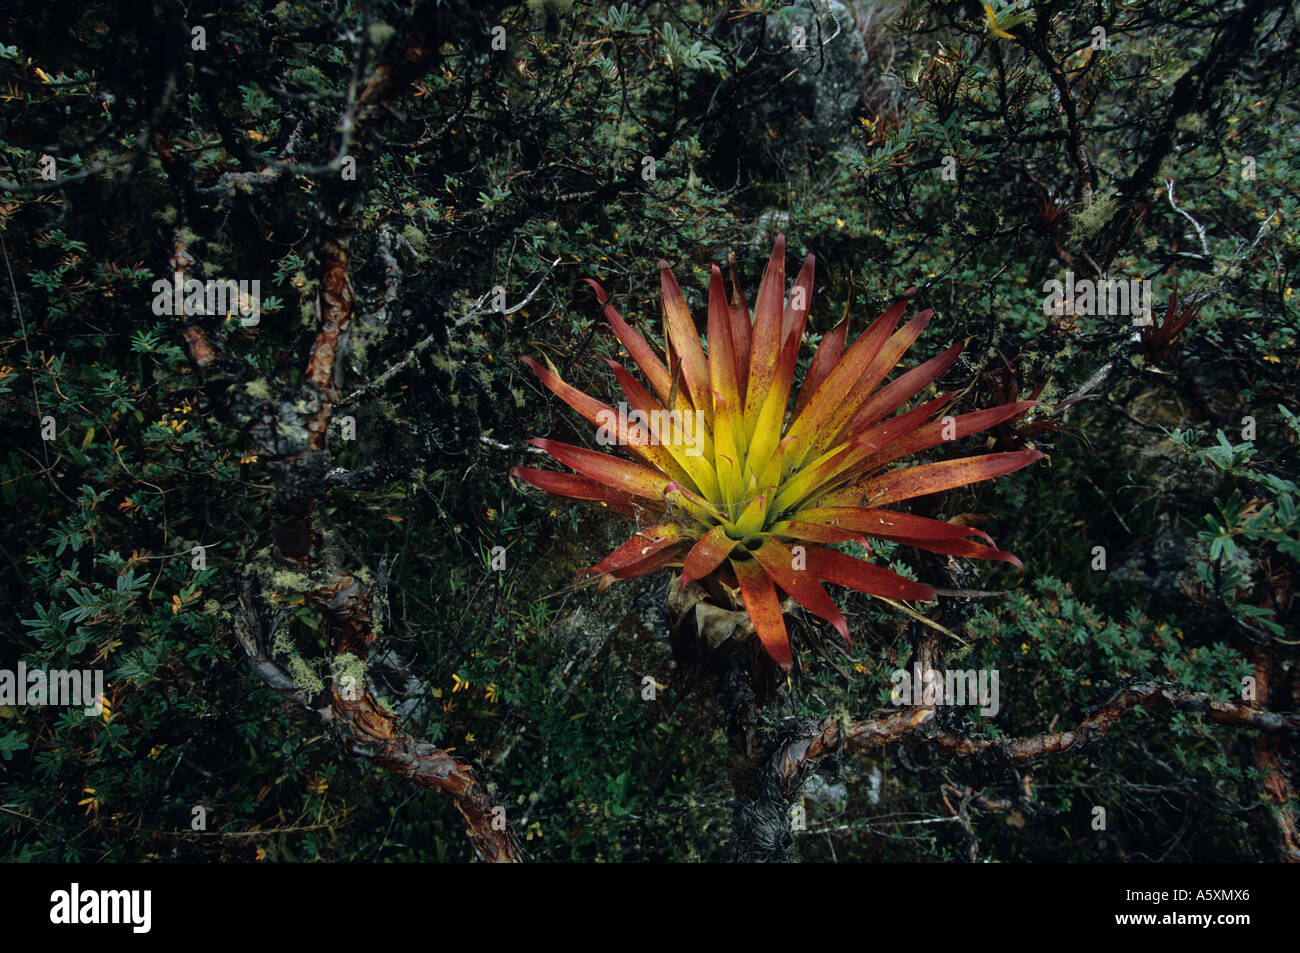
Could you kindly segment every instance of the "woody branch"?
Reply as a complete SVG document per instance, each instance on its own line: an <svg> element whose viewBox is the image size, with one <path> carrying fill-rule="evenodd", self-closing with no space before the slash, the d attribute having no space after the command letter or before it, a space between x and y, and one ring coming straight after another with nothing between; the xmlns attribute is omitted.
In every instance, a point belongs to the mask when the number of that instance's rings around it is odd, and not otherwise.
<svg viewBox="0 0 1300 953"><path fill-rule="evenodd" d="M188 351L199 377L217 381L213 395L225 399L227 413L245 425L272 478L271 529L275 558L283 564L311 574L315 587L304 595L304 602L318 613L331 656L349 655L364 664L378 635L371 615L376 586L362 584L358 573L345 568L332 534L319 532L314 519L315 503L329 481L328 429L338 400L347 335L356 310L350 275L351 209L356 197L337 185L325 191L323 233L319 248L320 286L317 327L297 400L262 401L251 407L235 398L220 346L198 322L184 331ZM316 698L304 698L266 652L275 623L266 624L246 585L236 613L236 634L258 673L277 691L318 711L348 753L450 797L464 821L477 857L490 861L519 861L524 853L475 764L413 737L365 685L348 691L333 683ZM340 135L352 142L360 124L431 65L435 49L417 8L408 27L408 38L401 66L379 65L356 97L350 96ZM172 262L178 272L192 262L178 236Z"/></svg>

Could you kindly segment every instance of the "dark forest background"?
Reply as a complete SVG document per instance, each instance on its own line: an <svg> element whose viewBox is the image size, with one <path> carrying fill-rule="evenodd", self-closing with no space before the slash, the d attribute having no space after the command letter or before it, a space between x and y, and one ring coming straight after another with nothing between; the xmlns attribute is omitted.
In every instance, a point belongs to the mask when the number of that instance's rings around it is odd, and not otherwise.
<svg viewBox="0 0 1300 953"><path fill-rule="evenodd" d="M749 3L433 2L17 2L0 12L0 603L0 667L103 668L109 689L105 712L0 706L0 845L7 860L711 860L772 855L821 860L1296 860L1296 638L1300 208L1300 6L1261 0ZM545 356L575 385L604 399L614 392L603 358L618 352L584 277L598 278L626 317L656 336L659 257L669 262L699 318L710 265L734 256L748 295L779 231L795 260L816 254L812 342L849 308L858 332L906 287L937 313L908 361L971 339L950 377L966 411L1034 394L1046 406L1030 425L1011 421L966 448L1044 449L1051 464L923 501L928 516L972 515L1026 570L878 549L897 570L967 593L930 609L968 643L944 648L949 667L999 669L1002 711L991 721L952 707L924 730L867 744L812 747L889 707L890 674L933 645L933 631L879 601L838 593L855 640L847 656L811 617L795 629L796 672L740 729L726 693L671 658L663 572L598 591L572 579L627 538L617 518L512 482L536 435L593 445L591 431L519 364ZM260 321L247 327L237 314L155 315L153 282L183 275L261 282ZM1065 275L1150 282L1154 319L1044 313L1044 284ZM804 806L805 830L756 831L753 806ZM960 742L1044 737L1044 750ZM772 757L795 752L774 789Z"/></svg>

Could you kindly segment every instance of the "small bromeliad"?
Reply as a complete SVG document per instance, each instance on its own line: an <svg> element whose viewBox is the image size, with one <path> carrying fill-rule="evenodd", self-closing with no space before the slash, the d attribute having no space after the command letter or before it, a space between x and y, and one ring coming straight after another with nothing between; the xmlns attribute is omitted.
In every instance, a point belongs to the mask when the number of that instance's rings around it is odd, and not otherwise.
<svg viewBox="0 0 1300 953"><path fill-rule="evenodd" d="M1020 563L977 528L926 518L888 508L901 501L1008 474L1044 457L1038 450L995 453L891 469L890 465L907 456L983 430L1028 411L1036 402L1023 401L953 417L943 415L954 394L945 394L898 412L954 364L963 342L884 383L934 313L926 309L898 328L908 303L900 300L881 315L848 347L848 314L822 338L791 407L791 393L812 293L814 257L807 257L787 299L785 295L785 241L778 236L758 291L753 319L733 273L729 297L719 267L713 266L708 300L707 353L668 263L660 261L666 364L613 307L600 285L589 278L615 335L645 376L649 390L614 360L609 362L625 397L618 411L565 383L553 369L524 357L541 382L594 425L612 432L634 461L543 438L531 442L577 474L519 467L512 474L551 494L599 503L636 521L640 529L629 541L585 572L626 580L668 566L682 566L682 583L714 577L738 593L766 652L785 670L793 663L778 589L848 637L848 625L822 584L828 582L887 599L935 600L933 589L827 546L874 537L942 554Z"/></svg>

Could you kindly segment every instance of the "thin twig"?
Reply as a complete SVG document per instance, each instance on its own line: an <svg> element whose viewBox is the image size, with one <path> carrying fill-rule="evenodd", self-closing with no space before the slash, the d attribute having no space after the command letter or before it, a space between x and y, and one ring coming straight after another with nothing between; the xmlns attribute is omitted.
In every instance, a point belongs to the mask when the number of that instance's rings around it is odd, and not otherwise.
<svg viewBox="0 0 1300 953"><path fill-rule="evenodd" d="M419 355L438 339L440 332L435 331L416 343L406 357L390 367L369 383L355 390L341 402L339 406L347 406L359 398L377 391L396 375L411 365ZM484 308L484 304L494 293L490 290L479 297L470 311L456 321L454 326L459 328L474 318L486 314L497 313L508 315L518 311L530 303L562 258L557 257L530 292L517 304L512 307L498 311L492 308Z"/></svg>
<svg viewBox="0 0 1300 953"><path fill-rule="evenodd" d="M1166 183L1169 203L1172 208L1191 222L1199 237L1204 255L1207 259L1213 257L1209 248L1205 229L1193 216L1177 204L1174 197L1174 180L1170 179Z"/></svg>

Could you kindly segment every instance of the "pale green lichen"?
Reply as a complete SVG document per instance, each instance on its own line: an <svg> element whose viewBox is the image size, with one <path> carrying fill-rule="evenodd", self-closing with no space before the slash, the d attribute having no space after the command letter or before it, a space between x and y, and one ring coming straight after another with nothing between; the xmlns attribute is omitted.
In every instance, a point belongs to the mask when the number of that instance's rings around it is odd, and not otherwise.
<svg viewBox="0 0 1300 953"><path fill-rule="evenodd" d="M384 46L396 33L396 29L387 23L380 22L376 22L370 25L369 32L369 38L373 47L377 49Z"/></svg>
<svg viewBox="0 0 1300 953"><path fill-rule="evenodd" d="M1075 242L1085 241L1093 237L1113 216L1118 206L1117 191L1112 188L1103 191L1095 197L1094 201L1074 214L1071 229L1071 239Z"/></svg>
<svg viewBox="0 0 1300 953"><path fill-rule="evenodd" d="M272 398L268 383L265 379L259 378L251 381L244 385L245 392L256 399L270 401Z"/></svg>
<svg viewBox="0 0 1300 953"><path fill-rule="evenodd" d="M298 690L307 697L313 697L324 689L324 683L313 667L306 661L293 645L289 637L287 628L282 627L277 629L272 641L271 649L272 657L278 658L284 655L287 659L286 666Z"/></svg>
<svg viewBox="0 0 1300 953"><path fill-rule="evenodd" d="M290 655L294 654L294 648L289 638L287 628L279 627L276 631L273 637L271 647L272 657L278 657L282 655Z"/></svg>
<svg viewBox="0 0 1300 953"><path fill-rule="evenodd" d="M320 693L324 688L324 682L310 665L299 654L291 653L287 664L296 686L303 695L310 698Z"/></svg>
<svg viewBox="0 0 1300 953"><path fill-rule="evenodd" d="M427 243L426 235L413 225L408 224L403 228L401 233L402 237L418 257L423 258Z"/></svg>
<svg viewBox="0 0 1300 953"><path fill-rule="evenodd" d="M305 427L288 423L284 421L278 421L276 429L278 434L283 437L296 441L307 442L308 436Z"/></svg>
<svg viewBox="0 0 1300 953"><path fill-rule="evenodd" d="M342 680L350 677L355 685L362 688L365 684L365 678L367 667L367 661L351 653L343 653L331 657L329 661L333 680L336 685L344 684Z"/></svg>
<svg viewBox="0 0 1300 953"><path fill-rule="evenodd" d="M1061 392L1054 379L1049 379L1043 388L1038 398L1041 402L1050 407L1054 404L1057 397Z"/></svg>
<svg viewBox="0 0 1300 953"><path fill-rule="evenodd" d="M308 573L283 569L272 572L270 579L271 588L283 592L307 592L312 591L319 587L319 583Z"/></svg>

